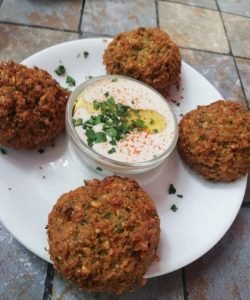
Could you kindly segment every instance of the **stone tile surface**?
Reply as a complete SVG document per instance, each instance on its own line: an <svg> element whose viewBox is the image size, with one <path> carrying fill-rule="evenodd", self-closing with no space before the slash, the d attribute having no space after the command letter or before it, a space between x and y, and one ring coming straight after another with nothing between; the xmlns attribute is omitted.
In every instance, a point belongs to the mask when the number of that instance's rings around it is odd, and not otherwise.
<svg viewBox="0 0 250 300"><path fill-rule="evenodd" d="M195 50L181 49L181 52L183 60L192 66L197 70L207 79L213 84L222 95L226 99L238 100L245 103L245 99L242 90L233 59L231 56L219 54L208 53L200 51Z"/></svg>
<svg viewBox="0 0 250 300"><path fill-rule="evenodd" d="M83 292L69 282L62 279L60 275L56 274L53 283L52 300L58 300L56 299L65 300L92 300L96 299L101 300L161 300L169 299L174 300L179 300L183 299L183 291L181 275L181 271L177 271L170 274L156 278L149 279L148 283L143 287L139 289L133 293L127 294L120 296L112 296L104 294L98 293L89 293Z"/></svg>
<svg viewBox="0 0 250 300"><path fill-rule="evenodd" d="M250 58L250 33L249 35L250 29L250 18L243 17L224 13L222 13L222 15L228 36L230 43L232 49L233 55L248 58ZM249 6L250 8L250 3Z"/></svg>
<svg viewBox="0 0 250 300"><path fill-rule="evenodd" d="M250 202L250 176L248 176L248 180L245 194L244 201L245 202Z"/></svg>
<svg viewBox="0 0 250 300"><path fill-rule="evenodd" d="M10 0L6 1L3 1L0 12L0 21L8 21L17 23L28 24L43 26L54 28L72 30L78 30L80 13L81 10L82 0L66 1L68 0L55 1L43 0L45 1L15 0Z"/></svg>
<svg viewBox="0 0 250 300"><path fill-rule="evenodd" d="M173 40L175 40L179 46L222 53L229 53L229 48L219 12L206 9L179 4L159 1L159 19L160 27L169 33Z"/></svg>
<svg viewBox="0 0 250 300"><path fill-rule="evenodd" d="M179 3L186 4L194 6L202 7L212 9L217 10L217 8L216 1L214 0L171 0L169 1L165 0L163 1L170 2L174 2Z"/></svg>
<svg viewBox="0 0 250 300"><path fill-rule="evenodd" d="M249 104L250 106L250 59L236 58L236 62L239 72L240 76L243 86L245 93Z"/></svg>
<svg viewBox="0 0 250 300"><path fill-rule="evenodd" d="M217 0L219 7L221 11L230 13L237 14L250 17L250 4L249 0Z"/></svg>
<svg viewBox="0 0 250 300"><path fill-rule="evenodd" d="M22 300L33 300L42 299L44 291L44 287L47 270L47 263L46 263L28 251L12 237L0 223L0 241L1 245L0 250L0 299L7 300L11 300L15 299Z"/></svg>
<svg viewBox="0 0 250 300"><path fill-rule="evenodd" d="M84 32L104 34L111 36L115 35L120 32L128 30L141 26L149 27L152 26L156 26L156 6L154 0L136 0L138 1L130 0L125 1L121 0L115 0L117 1L109 0L105 1L101 0L86 0L85 3L84 12L82 20L81 30Z"/></svg>
<svg viewBox="0 0 250 300"><path fill-rule="evenodd" d="M249 208L241 208L241 209L233 225L221 241L206 255L186 268L187 288L190 300L203 299L249 300L250 282L250 263L249 259L250 239L250 213Z"/></svg>
<svg viewBox="0 0 250 300"><path fill-rule="evenodd" d="M13 60L19 62L24 59L36 52L58 43L69 40L77 39L80 36L76 33L61 32L59 31L51 30L35 28L29 28L21 26L10 25L6 24L0 24L1 39L0 40L0 60Z"/></svg>

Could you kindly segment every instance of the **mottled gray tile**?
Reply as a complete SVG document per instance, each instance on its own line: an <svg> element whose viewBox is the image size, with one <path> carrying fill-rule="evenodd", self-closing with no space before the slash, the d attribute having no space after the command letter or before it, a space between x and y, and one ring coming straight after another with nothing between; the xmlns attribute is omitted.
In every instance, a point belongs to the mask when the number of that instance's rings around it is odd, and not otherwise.
<svg viewBox="0 0 250 300"><path fill-rule="evenodd" d="M236 58L236 62L239 72L239 73L243 86L245 93L250 107L250 59Z"/></svg>
<svg viewBox="0 0 250 300"><path fill-rule="evenodd" d="M66 1L68 0L54 1L47 0L41 1L36 1L24 0L20 1L16 0L9 0L7 1L3 1L0 12L0 20L5 21L9 21L18 23L45 26L53 28L73 30L78 30L80 19L80 15L82 0Z"/></svg>
<svg viewBox="0 0 250 300"><path fill-rule="evenodd" d="M247 300L249 299L250 281L250 262L249 258L250 240L250 208L241 208L241 209L233 225L220 242L206 255L186 268L187 288L190 300L205 299Z"/></svg>
<svg viewBox="0 0 250 300"><path fill-rule="evenodd" d="M112 36L123 31L126 31L138 27L143 26L147 27L156 26L156 8L154 0L136 0L138 1L130 0L125 1L121 0L114 1L112 0L102 1L104 0L85 0L85 6L82 21L81 30L84 32L106 34Z"/></svg>
<svg viewBox="0 0 250 300"><path fill-rule="evenodd" d="M169 33L172 38L176 41L179 46L222 53L228 53L229 49L225 33L219 12L206 9L168 2L159 1L159 17L160 27L164 30Z"/></svg>
<svg viewBox="0 0 250 300"><path fill-rule="evenodd" d="M232 50L233 54L236 56L250 58L250 33L249 35L250 29L250 18L243 17L224 13L222 13L222 15L228 36Z"/></svg>
<svg viewBox="0 0 250 300"><path fill-rule="evenodd" d="M44 287L47 270L47 263L46 263L28 251L12 237L0 223L0 299L7 300L17 299L20 300L31 300L42 299L44 291Z"/></svg>
<svg viewBox="0 0 250 300"><path fill-rule="evenodd" d="M232 57L227 55L217 54L204 52L195 50L181 49L182 58L185 61L196 69L207 79L213 84L222 95L226 99L238 100L245 103L245 100L235 65Z"/></svg>
<svg viewBox="0 0 250 300"><path fill-rule="evenodd" d="M58 300L56 299L65 300L92 300L96 299L101 300L161 300L169 299L174 300L179 300L183 299L183 292L181 271L177 271L170 274L156 278L149 279L148 283L143 287L139 289L133 293L126 294L118 297L104 294L96 293L88 293L80 291L77 287L68 282L63 279L60 275L56 274L53 283L52 300Z"/></svg>
<svg viewBox="0 0 250 300"><path fill-rule="evenodd" d="M10 25L4 24L0 24L1 37L0 42L0 60L13 60L19 62L34 53L48 47L61 42L76 39L80 36L78 34L74 33L63 32L52 30L33 28L29 28L21 26Z"/></svg>
<svg viewBox="0 0 250 300"><path fill-rule="evenodd" d="M237 14L250 17L250 4L249 0L217 0L219 6L221 11L230 13Z"/></svg>
<svg viewBox="0 0 250 300"><path fill-rule="evenodd" d="M170 2L174 2L179 3L186 4L194 6L202 7L212 9L217 10L217 8L216 1L214 0L174 0L166 1L168 0L164 0L162 1Z"/></svg>

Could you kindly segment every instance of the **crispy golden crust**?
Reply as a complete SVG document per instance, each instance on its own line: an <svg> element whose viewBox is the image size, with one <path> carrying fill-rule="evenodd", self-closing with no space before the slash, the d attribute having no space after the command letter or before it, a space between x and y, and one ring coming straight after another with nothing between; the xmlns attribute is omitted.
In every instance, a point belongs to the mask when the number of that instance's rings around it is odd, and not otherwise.
<svg viewBox="0 0 250 300"><path fill-rule="evenodd" d="M139 28L134 30L122 33L116 36L106 49L103 58L104 63L108 74L125 75L142 81L154 88L164 95L168 94L169 88L173 85L178 86L180 80L181 66L181 58L179 50L175 43L172 41L167 33L157 28Z"/></svg>
<svg viewBox="0 0 250 300"><path fill-rule="evenodd" d="M219 100L207 106L200 106L196 109L186 114L181 121L179 125L179 139L177 145L180 154L183 159L190 167L198 172L206 179L216 181L232 181L247 173L250 169L250 112L242 104L231 101Z"/></svg>
<svg viewBox="0 0 250 300"><path fill-rule="evenodd" d="M160 229L159 224L159 218L154 204L150 197L146 194L134 180L115 176L111 176L100 181L95 179L86 183L85 187L80 187L61 196L49 215L48 226L49 253L56 269L66 278L75 283L84 290L119 294L128 291L132 291L136 288L142 286L146 281L143 277L152 261L157 259L156 251L158 246Z"/></svg>
<svg viewBox="0 0 250 300"><path fill-rule="evenodd" d="M11 61L0 63L0 144L11 147L17 148L32 149L40 146L50 141L59 133L64 129L64 124L66 104L69 93L65 90L50 76L48 72L37 68L28 68L23 65Z"/></svg>

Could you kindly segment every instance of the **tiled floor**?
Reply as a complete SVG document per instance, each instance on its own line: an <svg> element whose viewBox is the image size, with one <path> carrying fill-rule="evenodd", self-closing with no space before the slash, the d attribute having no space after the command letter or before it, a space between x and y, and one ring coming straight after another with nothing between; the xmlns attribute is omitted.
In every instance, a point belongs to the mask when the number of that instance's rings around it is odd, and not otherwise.
<svg viewBox="0 0 250 300"><path fill-rule="evenodd" d="M250 104L250 0L174 0L168 1L146 0L116 0L33 1L27 0L0 0L0 61L10 59L20 61L34 53L54 44L83 37L100 36L113 36L119 32L140 26L157 26L169 32L180 48L184 60L198 70L219 90L223 97L236 100ZM249 256L250 238L250 181L244 201L239 214L232 227L222 240L207 254L186 268L164 276L150 280L148 285L131 295L118 298L120 299L160 299L190 299L194 300L207 299L238 299L249 300L250 291L250 260ZM33 255L16 241L12 237L4 228L0 226L0 299L6 300L13 299L62 299L119 299L105 295L83 293L64 280L41 260Z"/></svg>

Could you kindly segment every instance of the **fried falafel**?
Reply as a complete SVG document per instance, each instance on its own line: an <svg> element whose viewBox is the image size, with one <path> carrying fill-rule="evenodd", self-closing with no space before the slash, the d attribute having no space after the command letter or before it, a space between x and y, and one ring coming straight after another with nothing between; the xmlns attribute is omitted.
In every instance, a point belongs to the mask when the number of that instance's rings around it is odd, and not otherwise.
<svg viewBox="0 0 250 300"><path fill-rule="evenodd" d="M30 68L12 61L0 62L0 144L18 149L33 149L43 145L50 141L65 128L65 115L66 105L69 94L69 92L65 90L53 79L49 73L36 67Z"/></svg>
<svg viewBox="0 0 250 300"><path fill-rule="evenodd" d="M235 180L241 176L246 174L250 169L250 111L242 104L233 101L223 100L219 100L207 106L199 106L185 115L179 123L179 137L177 147L180 155L187 165L202 175L205 179L215 181L223 181L227 182Z"/></svg>
<svg viewBox="0 0 250 300"><path fill-rule="evenodd" d="M145 284L146 280L143 276L151 262L158 259L156 252L159 240L160 229L159 225L160 221L154 204L150 197L140 187L134 180L115 176L109 176L100 181L96 179L86 182L85 187L80 187L60 197L49 215L47 230L50 256L56 269L66 278L78 285L83 290L118 294L130 291Z"/></svg>
<svg viewBox="0 0 250 300"><path fill-rule="evenodd" d="M171 86L178 86L180 81L181 65L181 56L178 47L171 39L167 33L157 28L146 28L142 27L134 30L118 34L109 45L105 51L103 59L108 74L123 75L131 77L144 82L157 90L165 96L168 94Z"/></svg>

